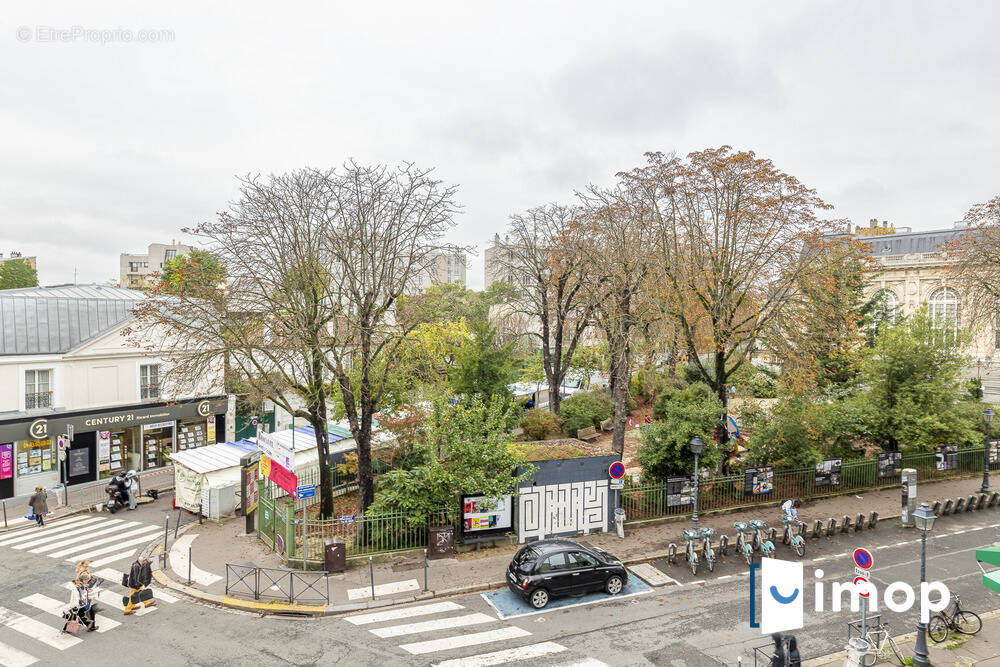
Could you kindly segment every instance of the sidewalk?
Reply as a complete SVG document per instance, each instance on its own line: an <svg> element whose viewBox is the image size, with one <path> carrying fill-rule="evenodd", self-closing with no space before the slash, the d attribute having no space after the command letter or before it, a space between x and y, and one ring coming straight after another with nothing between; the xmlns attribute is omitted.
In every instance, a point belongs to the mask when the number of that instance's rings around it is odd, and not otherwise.
<svg viewBox="0 0 1000 667"><path fill-rule="evenodd" d="M929 660L934 667L979 665L983 667L995 667L1000 664L1000 609L990 612L980 613L983 623L981 631L975 636L961 635L953 632L939 645L927 638ZM842 664L845 658L844 651L803 662L804 667L820 667L824 665ZM893 638L904 656L913 656L916 640L916 633L913 632Z"/></svg>
<svg viewBox="0 0 1000 667"><path fill-rule="evenodd" d="M328 576L330 605L290 605L282 599L255 601L226 596L226 564L251 564L259 567L286 569L281 560L254 535L247 536L242 516L225 522L184 525L175 541L171 522L167 567L155 574L160 583L208 602L261 612L278 609L296 613L327 614L408 602L413 600L479 591L505 586L504 576L511 557L520 545L507 545L457 554L452 558L428 562L425 574L422 551L374 556L370 570L367 558L349 560L347 572ZM627 527L625 540L612 533L596 534L575 538L578 542L601 548L632 564L665 557L670 544L683 545L681 532L688 524L688 515L665 523ZM881 521L896 519L900 516L900 490L888 489L858 496L853 494L807 502L800 508L800 516L810 527L813 520L834 517L840 523L842 517L877 511ZM702 516L700 524L714 527L718 536L728 535L733 544L732 521L759 518L775 524L779 497L773 505ZM980 485L975 477L926 484L920 487L918 502L969 497ZM162 537L148 546L146 551L159 557L162 552ZM993 488L1000 488L1000 472L990 477ZM188 586L188 552L191 556L191 582ZM287 569L297 569L293 560ZM371 597L374 574L375 596Z"/></svg>

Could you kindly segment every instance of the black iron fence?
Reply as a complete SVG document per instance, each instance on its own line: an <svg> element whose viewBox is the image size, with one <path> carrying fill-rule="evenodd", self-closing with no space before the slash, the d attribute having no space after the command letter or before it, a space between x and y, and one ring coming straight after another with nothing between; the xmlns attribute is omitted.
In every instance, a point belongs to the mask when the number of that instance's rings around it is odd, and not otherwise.
<svg viewBox="0 0 1000 667"><path fill-rule="evenodd" d="M260 567L250 564L226 564L226 595L241 595L258 600L265 598L279 599L289 602L329 604L329 589L326 571L301 571Z"/></svg>

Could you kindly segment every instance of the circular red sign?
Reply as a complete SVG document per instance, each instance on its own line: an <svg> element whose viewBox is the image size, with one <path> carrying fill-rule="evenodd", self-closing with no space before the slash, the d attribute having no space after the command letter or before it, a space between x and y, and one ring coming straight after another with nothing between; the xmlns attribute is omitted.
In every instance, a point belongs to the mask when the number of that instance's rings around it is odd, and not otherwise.
<svg viewBox="0 0 1000 667"><path fill-rule="evenodd" d="M619 479L623 477L625 473L625 469L624 465L620 462L613 462L609 467L609 474L612 479Z"/></svg>
<svg viewBox="0 0 1000 667"><path fill-rule="evenodd" d="M856 576L853 583L857 587L861 583L869 583L868 579L860 576ZM869 593L867 592L859 592L859 597L869 598Z"/></svg>
<svg viewBox="0 0 1000 667"><path fill-rule="evenodd" d="M861 548L856 548L853 553L853 559L857 566L862 569L867 570L871 568L873 564L873 559L871 554L867 549Z"/></svg>

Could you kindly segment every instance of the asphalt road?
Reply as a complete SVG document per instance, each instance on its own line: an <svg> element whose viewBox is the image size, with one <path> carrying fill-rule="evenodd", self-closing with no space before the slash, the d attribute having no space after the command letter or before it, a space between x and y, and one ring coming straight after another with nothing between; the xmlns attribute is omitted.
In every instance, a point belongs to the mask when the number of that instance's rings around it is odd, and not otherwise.
<svg viewBox="0 0 1000 667"><path fill-rule="evenodd" d="M70 646L58 647L43 626L59 630L62 620L38 607L38 595L65 603L70 597L63 585L73 577L69 563L0 546L0 618L0 665L98 664L113 660L159 665L315 665L427 665L492 664L541 665L736 665L738 655L752 665L752 648L770 643L749 624L747 565L732 555L720 562L714 573L694 576L685 568L655 563L677 582L634 597L600 599L596 602L503 620L481 595L469 595L389 608L348 618L295 619L257 616L207 606L182 598L168 603L162 598L157 610L129 618L106 606L105 618L121 624L101 632L80 635ZM854 575L849 553L858 545L874 550L874 582L881 588L898 579L916 585L919 575L920 535L885 521L877 530L809 541L805 558L805 627L796 633L804 659L843 649L850 612L813 612L812 577L817 566L825 571L824 581L845 580ZM983 587L973 550L1000 541L1000 509L939 519L928 543L928 578L940 580L962 596L964 607L981 611L1000 608L1000 598ZM884 615L897 635L915 627L916 608L909 613ZM778 544L778 558L796 559L788 548ZM121 586L109 581L108 588L117 598Z"/></svg>

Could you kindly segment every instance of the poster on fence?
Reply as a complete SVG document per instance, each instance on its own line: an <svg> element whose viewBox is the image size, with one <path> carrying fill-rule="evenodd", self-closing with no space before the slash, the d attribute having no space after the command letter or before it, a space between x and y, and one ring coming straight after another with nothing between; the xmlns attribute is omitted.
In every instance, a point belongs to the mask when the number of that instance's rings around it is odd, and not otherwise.
<svg viewBox="0 0 1000 667"><path fill-rule="evenodd" d="M840 485L843 458L835 458L831 459L827 459L815 465L815 472L814 487Z"/></svg>
<svg viewBox="0 0 1000 667"><path fill-rule="evenodd" d="M988 459L988 463L992 465L995 464L1000 464L1000 440L992 440L989 442Z"/></svg>
<svg viewBox="0 0 1000 667"><path fill-rule="evenodd" d="M877 469L879 478L886 478L896 476L900 476L902 471L902 451L884 451L878 453Z"/></svg>
<svg viewBox="0 0 1000 667"><path fill-rule="evenodd" d="M773 492L773 484L774 474L772 466L761 466L757 467L747 467L745 470L745 493L751 495L759 495Z"/></svg>
<svg viewBox="0 0 1000 667"><path fill-rule="evenodd" d="M294 473L290 472L281 465L262 453L260 459L260 473L288 493L294 498L297 494L298 482L298 477Z"/></svg>
<svg viewBox="0 0 1000 667"><path fill-rule="evenodd" d="M511 495L506 495L496 498L491 498L481 495L461 495L462 516L461 529L463 537L471 535L484 535L502 533L512 529Z"/></svg>
<svg viewBox="0 0 1000 667"><path fill-rule="evenodd" d="M670 507L689 505L693 504L693 489L694 479L693 475L688 475L684 476L675 476L667 477L666 481L667 493L667 506Z"/></svg>
<svg viewBox="0 0 1000 667"><path fill-rule="evenodd" d="M958 445L935 446L935 461L936 469L941 471L948 470L954 470L958 468Z"/></svg>

